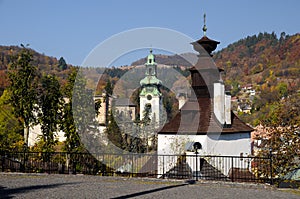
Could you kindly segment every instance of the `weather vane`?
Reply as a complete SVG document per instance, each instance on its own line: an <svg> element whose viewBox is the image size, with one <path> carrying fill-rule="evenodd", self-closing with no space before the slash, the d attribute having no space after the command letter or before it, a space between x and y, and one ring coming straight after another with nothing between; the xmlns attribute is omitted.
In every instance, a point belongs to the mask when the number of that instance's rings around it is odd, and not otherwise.
<svg viewBox="0 0 300 199"><path fill-rule="evenodd" d="M203 29L204 36L206 36L207 27L206 26L206 15L204 12L204 25L202 31Z"/></svg>

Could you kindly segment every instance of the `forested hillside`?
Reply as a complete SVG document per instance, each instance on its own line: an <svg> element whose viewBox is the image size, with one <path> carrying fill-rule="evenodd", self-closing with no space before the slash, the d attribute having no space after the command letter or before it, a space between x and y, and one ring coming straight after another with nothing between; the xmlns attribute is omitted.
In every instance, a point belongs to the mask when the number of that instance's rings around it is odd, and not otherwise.
<svg viewBox="0 0 300 199"><path fill-rule="evenodd" d="M32 49L29 49L33 56L33 60L30 64L37 66L37 67L41 74L51 74L58 76L61 83L64 84L69 73L70 73L69 69L71 66L67 64L63 57L59 59L52 57L39 53ZM14 56L16 56L22 49L22 47L18 46L0 46L0 96L3 91L8 85L7 73L6 72Z"/></svg>
<svg viewBox="0 0 300 199"><path fill-rule="evenodd" d="M215 53L213 57L217 66L225 70L223 77L227 86L231 88L231 94L251 105L251 116L240 116L248 122L255 124L254 120L258 121L261 116L256 114L261 114L268 113L272 104L281 100L286 97L299 91L300 87L300 34L291 35L287 35L283 32L278 36L274 33L260 33L257 35L249 36L231 44L227 47ZM67 64L63 58L58 59L44 55L30 49L33 55L33 59L32 64L37 66L41 74L52 74L57 76L62 86L64 84L72 66ZM132 63L130 67L97 68L95 73L93 73L95 79L102 74L98 82L89 82L86 84L97 84L96 94L101 93L109 79L114 87L121 77L125 87L131 82L125 78L131 68L139 65L143 65L146 61L146 56ZM6 72L11 60L11 57L17 54L22 48L15 46L0 46L0 95L7 86L8 82ZM174 66L177 71L187 77L190 73L184 68L189 68L191 65L179 55L155 55L157 63L164 65ZM256 95L250 99L242 92L242 88L249 84L256 92ZM121 95L126 95L123 89L119 89ZM139 76L143 77L143 70L138 72Z"/></svg>
<svg viewBox="0 0 300 199"><path fill-rule="evenodd" d="M245 121L255 125L259 124L262 119L266 118L275 106L286 98L299 92L300 86L300 34L296 34L291 36L287 35L283 32L279 37L273 33L261 33L242 39L215 53L214 58L217 65L225 70L224 78L226 84L231 86L231 94L237 97L238 101L239 102L243 101L242 105L251 107L250 114L240 114L240 117ZM242 89L246 87L249 87L257 93L251 96Z"/></svg>
<svg viewBox="0 0 300 199"><path fill-rule="evenodd" d="M225 77L227 83L238 82L241 84L253 84L261 86L271 86L276 83L283 82L287 84L291 90L299 89L300 61L300 33L292 36L286 35L282 32L279 39L275 33L260 33L257 35L249 36L234 43L225 48L214 55L215 62L220 67L224 69L226 73Z"/></svg>

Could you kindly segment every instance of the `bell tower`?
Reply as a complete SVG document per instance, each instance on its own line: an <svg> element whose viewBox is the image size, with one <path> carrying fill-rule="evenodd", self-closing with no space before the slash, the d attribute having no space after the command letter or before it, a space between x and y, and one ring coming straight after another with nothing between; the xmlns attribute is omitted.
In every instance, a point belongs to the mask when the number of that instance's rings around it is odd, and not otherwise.
<svg viewBox="0 0 300 199"><path fill-rule="evenodd" d="M155 122L156 127L160 125L161 121L163 107L162 98L162 94L160 91L160 86L162 85L161 81L157 78L157 64L155 61L155 57L152 53L152 49L151 48L150 53L147 57L147 61L145 64L146 67L145 76L140 82L142 89L139 95L140 99L140 120L142 121L147 113L145 112L148 112L151 123Z"/></svg>

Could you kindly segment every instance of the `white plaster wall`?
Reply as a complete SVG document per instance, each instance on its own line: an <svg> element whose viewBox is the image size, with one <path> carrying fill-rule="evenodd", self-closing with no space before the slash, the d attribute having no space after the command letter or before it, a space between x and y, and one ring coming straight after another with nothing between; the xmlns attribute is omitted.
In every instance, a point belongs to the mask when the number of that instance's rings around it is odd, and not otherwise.
<svg viewBox="0 0 300 199"><path fill-rule="evenodd" d="M188 155L193 155L195 152L188 152L184 151L186 143L191 142L200 142L202 146L202 150L199 150L199 155L205 155L228 156L239 156L242 152L244 156L251 155L251 146L250 133L239 133L235 134L227 134L191 135L168 135L158 134L158 174L165 173L175 166L180 154L186 153ZM244 159L236 158L208 158L207 161L213 166L220 170L224 175L228 175L229 169L232 167L245 168L249 168L249 164ZM187 158L187 162L194 172L196 169L195 158L191 157ZM175 155L175 154L179 156L167 156L170 155Z"/></svg>
<svg viewBox="0 0 300 199"><path fill-rule="evenodd" d="M217 136L218 135L208 135L207 142L208 147L207 150L208 154L224 156L235 156L237 157L243 154L243 156L247 156L251 154L251 142L250 133L239 133L235 134L225 134ZM242 168L246 168L250 169L249 165L245 159L235 158L215 158L213 159L208 159L209 163L220 171L225 175L227 175L231 167Z"/></svg>
<svg viewBox="0 0 300 199"><path fill-rule="evenodd" d="M162 104L160 103L161 101L159 96L155 97L157 96L152 97L152 99L150 100L147 99L146 96L141 96L140 99L140 120L142 120L144 116L143 111L144 113L144 108L146 104L150 103L151 105L152 110L151 115L150 117L152 118L155 113L156 118L156 122L159 123L160 118L161 114Z"/></svg>
<svg viewBox="0 0 300 199"><path fill-rule="evenodd" d="M28 142L28 146L33 146L39 141L41 134L42 136L41 125L39 124L37 125L36 125L30 128L29 133ZM55 132L56 138L60 142L62 142L66 140L65 135L64 137L64 132L62 131L58 131L60 132Z"/></svg>
<svg viewBox="0 0 300 199"><path fill-rule="evenodd" d="M203 150L199 151L200 153L199 155L205 153L206 149L206 135L168 135L158 134L158 152L157 150L158 156L158 174L161 174L165 173L174 167L179 157L186 152L185 147L188 142L200 142L202 145ZM168 156L170 155L178 155L176 156ZM162 175L158 175L159 178Z"/></svg>
<svg viewBox="0 0 300 199"><path fill-rule="evenodd" d="M207 137L207 153L211 155L222 155L235 156L239 156L240 154L241 153L249 155L251 154L251 140L250 133L237 133L233 134L208 134Z"/></svg>

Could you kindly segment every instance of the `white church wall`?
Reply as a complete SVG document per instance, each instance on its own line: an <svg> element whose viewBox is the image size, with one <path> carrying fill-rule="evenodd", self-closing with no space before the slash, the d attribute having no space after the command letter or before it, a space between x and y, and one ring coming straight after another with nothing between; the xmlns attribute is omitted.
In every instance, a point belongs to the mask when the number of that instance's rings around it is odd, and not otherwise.
<svg viewBox="0 0 300 199"><path fill-rule="evenodd" d="M236 133L232 134L208 134L207 137L207 154L218 155L238 156L242 153L245 155L250 155L251 153L251 142L250 133Z"/></svg>
<svg viewBox="0 0 300 199"><path fill-rule="evenodd" d="M203 150L201 152L199 151L201 154L205 151L206 147L206 135L170 135L158 134L158 147L157 151L158 157L158 174L162 174L165 173L171 169L176 165L178 158L186 152L185 148L187 143L192 142L200 142L202 145ZM178 155L176 156L171 156L173 155ZM157 176L160 177L161 175Z"/></svg>
<svg viewBox="0 0 300 199"><path fill-rule="evenodd" d="M160 97L158 96L154 96L150 99L152 100L148 100L146 96L140 96L140 120L142 120L144 116L144 108L149 102L151 105L151 113L150 118L153 118L154 114L155 116L156 122L158 123L160 122L160 118L157 116L161 116L162 103Z"/></svg>
<svg viewBox="0 0 300 199"><path fill-rule="evenodd" d="M251 142L250 133L236 133L234 134L209 135L208 134L207 141L207 150L208 154L226 156L241 156L239 155L247 156L251 154ZM240 158L234 158L230 159L230 165L228 162L225 167L224 161L229 161L229 159L218 159L220 160L214 159L208 159L208 163L209 163L220 171L225 175L228 175L228 173L231 167L242 168L249 168L249 164L246 164L243 159L242 161Z"/></svg>
<svg viewBox="0 0 300 199"><path fill-rule="evenodd" d="M251 146L250 133L238 133L234 134L225 134L195 135L170 135L158 134L158 174L165 173L171 169L175 166L180 155L185 153L188 155L195 155L195 152L187 152L185 149L186 144L189 142L197 142L201 143L202 147L199 151L199 155L233 156L240 156L242 152L244 157L251 154ZM228 159L209 159L208 157L207 161L213 166L220 170L224 175L228 175L229 170L231 167L244 168L249 168L249 164L244 164L240 158L234 158L232 163L228 166L223 166L225 165L223 161L228 161ZM195 157L187 157L186 161L192 170L196 172ZM169 155L179 155L177 156L167 156ZM164 155L166 156L159 156Z"/></svg>

